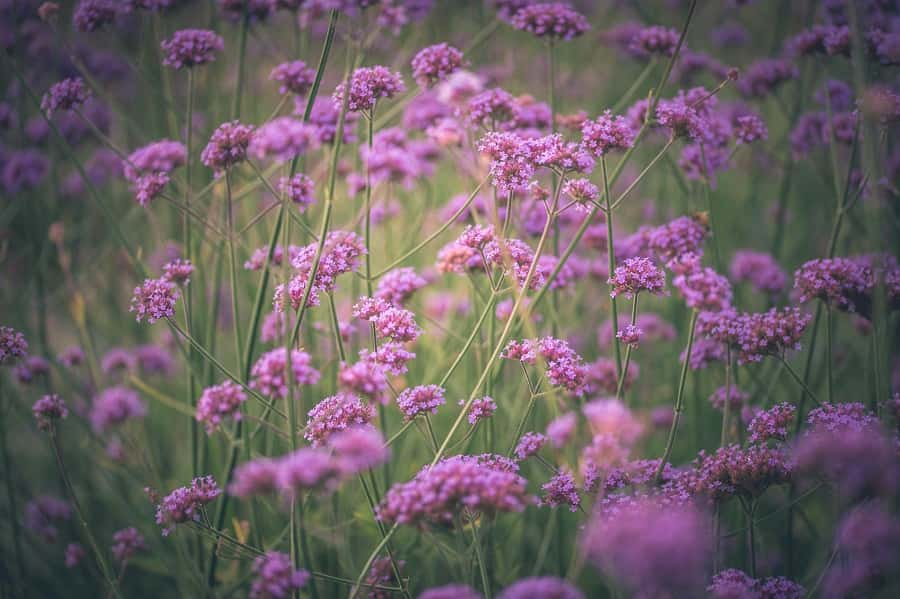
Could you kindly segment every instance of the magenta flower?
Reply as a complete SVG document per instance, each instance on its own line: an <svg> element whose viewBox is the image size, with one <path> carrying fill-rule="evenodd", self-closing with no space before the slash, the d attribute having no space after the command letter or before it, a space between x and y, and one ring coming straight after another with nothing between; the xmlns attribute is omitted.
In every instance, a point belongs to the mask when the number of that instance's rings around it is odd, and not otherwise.
<svg viewBox="0 0 900 599"><path fill-rule="evenodd" d="M682 295L688 307L697 310L715 312L725 310L731 307L733 296L731 285L726 278L707 267L703 267L677 276L673 279L673 285Z"/></svg>
<svg viewBox="0 0 900 599"><path fill-rule="evenodd" d="M411 64L414 78L421 88L428 88L445 79L451 74L462 67L464 63L462 52L446 43L441 43L421 49L413 58Z"/></svg>
<svg viewBox="0 0 900 599"><path fill-rule="evenodd" d="M123 7L113 0L80 0L73 12L73 23L76 29L81 32L92 32L114 23L117 19Z"/></svg>
<svg viewBox="0 0 900 599"><path fill-rule="evenodd" d="M620 294L626 297L631 298L642 292L658 295L663 295L665 291L665 273L649 259L644 257L633 257L625 260L621 265L616 267L614 275L608 279L608 283L611 287L610 296L615 297Z"/></svg>
<svg viewBox="0 0 900 599"><path fill-rule="evenodd" d="M348 101L348 110L352 112L361 112L373 110L380 99L390 99L406 90L400 73L390 71L387 67L381 66L359 68L353 73L350 80L350 89ZM346 84L340 83L332 96L335 106L343 106Z"/></svg>
<svg viewBox="0 0 900 599"><path fill-rule="evenodd" d="M770 254L748 250L737 250L733 256L729 271L731 279L736 282L748 282L757 290L764 293L775 294L780 293L785 287L787 280L786 275L777 262Z"/></svg>
<svg viewBox="0 0 900 599"><path fill-rule="evenodd" d="M224 43L222 38L213 31L198 29L183 29L175 32L170 39L161 42L161 47L164 54L162 65L178 70L211 63L216 59L216 55L224 50Z"/></svg>
<svg viewBox="0 0 900 599"><path fill-rule="evenodd" d="M562 505L567 505L571 511L576 512L581 504L581 498L578 492L578 488L572 473L563 469L540 488L543 490L542 504L556 507Z"/></svg>
<svg viewBox="0 0 900 599"><path fill-rule="evenodd" d="M145 146L134 151L123 163L124 176L132 183L136 182L141 175L156 174L162 173L167 175L177 168L185 165L187 157L186 147L180 142L164 139Z"/></svg>
<svg viewBox="0 0 900 599"><path fill-rule="evenodd" d="M410 298L415 292L427 285L427 281L422 276L418 275L414 269L409 267L400 267L387 272L380 279L375 292L375 297L387 301L396 306L402 306L404 302Z"/></svg>
<svg viewBox="0 0 900 599"><path fill-rule="evenodd" d="M630 148L633 144L635 132L622 116L613 116L612 112L608 110L594 120L585 120L581 126L582 139L581 144L584 149L596 157L602 156L613 150Z"/></svg>
<svg viewBox="0 0 900 599"><path fill-rule="evenodd" d="M803 264L794 274L794 288L800 291L799 301L804 302L817 298L841 310L852 312L859 311L866 313L870 301L868 296L875 284L875 279L872 269L863 261L839 257L837 258L812 260Z"/></svg>
<svg viewBox="0 0 900 599"><path fill-rule="evenodd" d="M32 411L39 429L43 431L50 431L55 421L67 418L69 413L65 403L59 395L55 394L49 394L43 396L34 403L32 407Z"/></svg>
<svg viewBox="0 0 900 599"><path fill-rule="evenodd" d="M98 396L94 398L89 418L95 432L102 434L112 427L121 425L128 420L143 418L146 414L146 407L136 392L124 387L112 387L102 391Z"/></svg>
<svg viewBox="0 0 900 599"><path fill-rule="evenodd" d="M445 390L437 385L422 385L414 387L408 388L399 394L396 401L399 409L404 415L406 420L410 420L421 414L429 412L436 415L438 407L445 404Z"/></svg>
<svg viewBox="0 0 900 599"><path fill-rule="evenodd" d="M589 30L590 26L586 18L569 4L561 2L551 2L536 4L526 5L513 15L511 21L512 26L518 30L525 31L539 38L545 37L553 41L567 41L580 36Z"/></svg>
<svg viewBox="0 0 900 599"><path fill-rule="evenodd" d="M289 381L286 376L287 362L287 355L285 347L279 347L264 354L256 361L251 370L251 379L249 386L266 396L281 399L287 397L289 386ZM320 373L311 366L311 357L307 352L300 350L291 350L291 368L293 372L296 385L314 385L320 380Z"/></svg>
<svg viewBox="0 0 900 599"><path fill-rule="evenodd" d="M246 400L246 395L242 388L231 380L227 380L220 384L206 388L197 402L195 419L199 422L204 423L208 434L215 432L221 425L224 420L229 418L234 421L239 421L243 418L239 408Z"/></svg>
<svg viewBox="0 0 900 599"><path fill-rule="evenodd" d="M284 116L276 118L260 126L252 137L247 149L250 154L260 160L270 158L280 161L288 161L318 147L320 140L320 134L316 126L291 117Z"/></svg>
<svg viewBox="0 0 900 599"><path fill-rule="evenodd" d="M526 432L520 439L515 448L514 453L519 461L522 461L537 454L543 446L547 443L548 439L545 435L535 432Z"/></svg>
<svg viewBox="0 0 900 599"><path fill-rule="evenodd" d="M253 137L254 130L252 126L242 124L237 120L220 124L213 133L208 144L201 153L201 160L203 164L212 169L218 174L246 160L248 147Z"/></svg>
<svg viewBox="0 0 900 599"><path fill-rule="evenodd" d="M290 178L281 177L278 184L278 191L292 201L298 208L301 213L314 202L314 194L315 184L311 177L301 173L298 173Z"/></svg>
<svg viewBox="0 0 900 599"><path fill-rule="evenodd" d="M193 273L194 267L191 261L177 258L163 265L163 278L178 285L184 286L190 283L190 277Z"/></svg>
<svg viewBox="0 0 900 599"><path fill-rule="evenodd" d="M175 530L177 524L198 520L204 507L218 497L222 493L212 475L193 479L189 487L179 487L163 498L157 506L156 521L162 528L162 536L167 536Z"/></svg>
<svg viewBox="0 0 900 599"><path fill-rule="evenodd" d="M4 326L0 326L0 365L13 364L17 359L27 355L28 348L28 344L23 334L9 327Z"/></svg>
<svg viewBox="0 0 900 599"><path fill-rule="evenodd" d="M560 599L585 599L584 594L574 585L563 579L549 576L529 577L521 579L507 587L498 595L498 599L531 599L541 597Z"/></svg>
<svg viewBox="0 0 900 599"><path fill-rule="evenodd" d="M368 425L375 419L375 410L373 406L362 401L359 397L346 393L340 393L324 399L309 411L304 437L314 447L324 445L332 434L354 426L361 426Z"/></svg>
<svg viewBox="0 0 900 599"><path fill-rule="evenodd" d="M764 443L769 440L785 441L787 437L789 428L795 421L796 408L792 404L780 403L765 411L758 413L750 423L748 429L751 443Z"/></svg>
<svg viewBox="0 0 900 599"><path fill-rule="evenodd" d="M48 118L56 111L64 111L76 109L87 101L91 94L83 79L79 77L73 78L66 78L52 85L41 101L41 110L45 113Z"/></svg>
<svg viewBox="0 0 900 599"><path fill-rule="evenodd" d="M293 564L289 555L275 551L269 551L263 555L256 558L253 564L254 579L251 586L249 595L250 599L286 599L307 584L310 574L304 569L294 569Z"/></svg>
<svg viewBox="0 0 900 599"><path fill-rule="evenodd" d="M279 93L283 95L289 94L294 94L297 96L305 96L312 86L315 78L315 72L312 68L308 67L304 61L298 60L278 64L270 73L269 79L280 83Z"/></svg>
<svg viewBox="0 0 900 599"><path fill-rule="evenodd" d="M130 527L116 531L112 536L113 542L111 550L114 560L120 564L124 564L139 552L144 551L148 549L143 535L134 527Z"/></svg>
<svg viewBox="0 0 900 599"><path fill-rule="evenodd" d="M476 398L471 404L467 412L467 419L470 425L474 425L483 420L490 418L497 411L497 403L489 396L485 396L480 398ZM466 404L464 400L460 400L460 405Z"/></svg>
<svg viewBox="0 0 900 599"><path fill-rule="evenodd" d="M151 324L161 319L174 317L175 313L175 306L179 295L175 284L164 278L158 279L146 279L140 286L135 288L129 311L135 313L138 323L145 319Z"/></svg>

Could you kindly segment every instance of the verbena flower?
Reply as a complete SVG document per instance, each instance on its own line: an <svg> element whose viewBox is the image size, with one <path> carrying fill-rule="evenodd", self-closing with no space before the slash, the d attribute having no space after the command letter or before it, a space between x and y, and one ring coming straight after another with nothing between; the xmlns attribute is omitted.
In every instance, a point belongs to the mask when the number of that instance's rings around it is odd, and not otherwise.
<svg viewBox="0 0 900 599"><path fill-rule="evenodd" d="M305 96L311 88L314 82L315 76L315 72L312 68L308 67L304 61L300 60L295 60L277 65L270 73L269 79L278 82L280 85L278 92L283 95L292 94L299 96Z"/></svg>
<svg viewBox="0 0 900 599"><path fill-rule="evenodd" d="M611 287L610 296L615 297L620 294L626 297L631 298L641 292L645 292L656 295L663 295L665 291L665 273L649 259L644 257L633 257L625 260L621 265L617 266L613 275L608 279L608 283Z"/></svg>
<svg viewBox="0 0 900 599"><path fill-rule="evenodd" d="M571 511L576 512L581 504L581 498L578 492L578 488L572 473L563 469L540 488L543 490L542 504L554 507L562 505L567 505Z"/></svg>
<svg viewBox="0 0 900 599"><path fill-rule="evenodd" d="M445 79L451 74L463 66L463 53L456 48L446 43L439 43L422 49L412 58L411 65L414 78L421 88L428 88Z"/></svg>
<svg viewBox="0 0 900 599"><path fill-rule="evenodd" d="M116 531L112 536L113 544L111 548L111 552L115 561L121 564L125 563L141 551L146 551L148 548L143 535L134 526Z"/></svg>
<svg viewBox="0 0 900 599"><path fill-rule="evenodd" d="M553 41L570 40L580 36L589 30L590 26L586 18L569 4L561 2L552 2L527 5L520 9L512 16L511 23L514 28L530 33L539 38L547 38Z"/></svg>
<svg viewBox="0 0 900 599"><path fill-rule="evenodd" d="M871 268L861 261L841 257L828 259L817 259L804 263L794 274L794 288L800 291L799 301L805 302L815 298L830 304L839 309L851 312L861 308L864 313L868 305L868 295L876 282Z"/></svg>
<svg viewBox="0 0 900 599"><path fill-rule="evenodd" d="M437 414L437 409L446 402L444 389L436 385L419 385L421 386L411 387L406 389L399 394L396 401L400 410L404 415L406 420L410 420L421 414L429 412L433 414Z"/></svg>
<svg viewBox="0 0 900 599"><path fill-rule="evenodd" d="M523 578L508 586L498 595L498 599L527 599L541 597L560 599L584 599L584 594L573 584L561 578L549 576Z"/></svg>
<svg viewBox="0 0 900 599"><path fill-rule="evenodd" d="M49 543L55 543L60 533L54 524L58 521L71 520L72 509L69 503L51 495L40 495L26 503L24 509L24 524L25 528L35 533Z"/></svg>
<svg viewBox="0 0 900 599"><path fill-rule="evenodd" d="M248 148L253 137L254 130L252 126L242 124L236 120L220 124L213 133L208 144L201 153L201 160L203 164L212 169L218 174L246 160Z"/></svg>
<svg viewBox="0 0 900 599"><path fill-rule="evenodd" d="M729 271L730 276L734 282L748 282L758 291L770 294L780 293L784 288L787 282L787 277L773 256L767 253L750 250L737 250L733 256Z"/></svg>
<svg viewBox="0 0 900 599"><path fill-rule="evenodd" d="M650 26L639 30L632 36L629 44L631 53L644 56L651 55L672 56L679 41L679 34L677 30L660 26Z"/></svg>
<svg viewBox="0 0 900 599"><path fill-rule="evenodd" d="M79 565L82 559L86 556L86 552L82 545L78 543L69 543L66 547L64 554L64 562L67 568L73 568Z"/></svg>
<svg viewBox="0 0 900 599"><path fill-rule="evenodd" d="M134 151L123 163L124 176L132 183L136 183L141 175L156 174L168 174L177 168L186 165L187 153L185 146L179 142L164 139L149 144Z"/></svg>
<svg viewBox="0 0 900 599"><path fill-rule="evenodd" d="M199 520L201 512L207 504L213 501L222 493L213 476L204 476L202 477L194 478L189 486L177 488L161 500L157 507L155 520L162 528L162 536L167 536L173 532L178 524Z"/></svg>
<svg viewBox="0 0 900 599"><path fill-rule="evenodd" d="M359 397L346 393L338 393L338 394L325 398L310 410L304 434L304 438L314 447L326 444L328 437L336 432L342 431L353 426L362 426L370 424L375 419L375 410L373 406L362 401Z"/></svg>
<svg viewBox="0 0 900 599"><path fill-rule="evenodd" d="M613 150L622 149L628 149L633 145L635 133L629 123L622 116L614 115L608 110L593 120L585 120L581 126L582 139L581 144L584 149L596 157L602 156Z"/></svg>
<svg viewBox="0 0 900 599"><path fill-rule="evenodd" d="M316 126L288 116L282 116L267 122L258 128L252 138L247 149L251 155L261 160L269 158L284 162L292 159L316 148L320 142L320 132Z"/></svg>
<svg viewBox="0 0 900 599"><path fill-rule="evenodd" d="M49 394L43 396L34 403L32 407L32 411L39 429L43 431L51 431L54 421L67 418L69 413L65 403L59 395L55 394Z"/></svg>
<svg viewBox="0 0 900 599"><path fill-rule="evenodd" d="M796 409L792 404L780 403L765 411L758 413L750 423L748 427L750 434L749 439L751 443L764 443L769 440L783 441L787 439L788 429L795 419Z"/></svg>
<svg viewBox="0 0 900 599"><path fill-rule="evenodd" d="M390 459L390 448L385 446L385 440L379 431L371 427L362 426L360 427L352 427L332 435L328 440L328 447L332 450L339 469L344 475L351 476L370 469L385 463Z"/></svg>
<svg viewBox="0 0 900 599"><path fill-rule="evenodd" d="M473 400L467 412L467 419L470 425L475 425L481 421L492 417L497 409L497 404L489 395ZM460 400L460 405L466 404L464 400Z"/></svg>
<svg viewBox="0 0 900 599"><path fill-rule="evenodd" d="M83 79L79 77L73 78L66 78L52 85L41 101L41 108L49 119L55 111L63 111L76 109L87 101L91 94Z"/></svg>
<svg viewBox="0 0 900 599"><path fill-rule="evenodd" d="M253 567L254 576L249 595L250 599L286 599L294 593L305 586L309 580L310 574L304 569L295 569L289 555L275 551L269 551L254 560Z"/></svg>
<svg viewBox="0 0 900 599"><path fill-rule="evenodd" d="M389 99L405 91L405 85L400 74L384 66L362 67L352 73L349 87L348 110L352 112L362 112L372 110L380 99ZM332 96L335 106L343 106L346 84L340 83Z"/></svg>
<svg viewBox="0 0 900 599"><path fill-rule="evenodd" d="M152 324L161 319L174 317L175 313L175 306L179 295L176 285L167 279L162 278L158 279L145 279L141 285L135 288L129 311L135 313L136 320L140 322L146 319L148 323Z"/></svg>
<svg viewBox="0 0 900 599"><path fill-rule="evenodd" d="M385 300L397 306L401 306L417 291L427 285L427 281L422 276L418 275L414 269L409 267L400 267L387 272L380 278L374 297Z"/></svg>
<svg viewBox="0 0 900 599"><path fill-rule="evenodd" d="M213 62L218 54L224 50L224 41L219 35L212 31L200 29L183 29L175 32L170 39L162 41L160 45L163 52L163 65L177 70L199 66Z"/></svg>
<svg viewBox="0 0 900 599"><path fill-rule="evenodd" d="M514 452L518 460L522 461L537 454L543 446L547 443L548 439L544 434L533 432L527 432L521 437L516 446Z"/></svg>
<svg viewBox="0 0 900 599"><path fill-rule="evenodd" d="M730 284L726 278L707 267L702 267L690 272L676 276L673 280L673 285L682 295L687 306L692 309L713 312L725 310L731 307L733 296L733 292Z"/></svg>
<svg viewBox="0 0 900 599"><path fill-rule="evenodd" d="M230 419L234 421L239 421L243 418L239 408L246 400L246 394L241 387L232 381L227 380L220 384L205 388L197 403L195 419L204 424L209 435L217 430L225 419Z"/></svg>
<svg viewBox="0 0 900 599"><path fill-rule="evenodd" d="M450 584L442 586L429 588L425 590L419 595L419 599L482 599L482 595L470 586L462 584Z"/></svg>
<svg viewBox="0 0 900 599"><path fill-rule="evenodd" d="M194 268L193 264L188 260L177 258L163 265L163 278L178 285L184 286L190 283L190 276L193 274Z"/></svg>
<svg viewBox="0 0 900 599"><path fill-rule="evenodd" d="M298 173L290 178L283 177L279 179L278 188L279 192L292 201L298 208L301 213L315 201L314 194L315 184L312 178L302 173Z"/></svg>
<svg viewBox="0 0 900 599"><path fill-rule="evenodd" d="M23 334L10 327L4 326L0 326L0 365L12 364L19 358L26 356L28 351L28 344Z"/></svg>
<svg viewBox="0 0 900 599"><path fill-rule="evenodd" d="M433 466L424 466L410 482L394 484L387 492L377 510L377 518L386 523L396 523L414 526L425 526L429 524L449 525L465 511L476 513L521 512L531 501L526 491L526 481L516 471L515 464L497 456L487 454L483 456L460 455L442 459Z"/></svg>
<svg viewBox="0 0 900 599"><path fill-rule="evenodd" d="M251 370L251 378L249 386L266 396L283 399L288 395L290 382L286 375L287 367L287 353L285 347L279 347L264 354L256 361ZM311 356L307 352L295 349L291 351L291 368L294 374L294 382L296 386L304 385L311 386L319 382L320 374L312 365Z"/></svg>
<svg viewBox="0 0 900 599"><path fill-rule="evenodd" d="M252 21L262 21L269 17L276 9L278 5L278 0L218 0L219 9L226 20L237 23L246 18Z"/></svg>
<svg viewBox="0 0 900 599"><path fill-rule="evenodd" d="M114 23L119 16L122 7L113 0L80 0L72 13L73 23L77 30L83 32L92 32Z"/></svg>
<svg viewBox="0 0 900 599"><path fill-rule="evenodd" d="M724 386L718 388L710 395L708 399L711 405L717 409L724 410L726 402L731 410L739 409L747 403L750 398L750 394L742 390L733 383L730 387Z"/></svg>
<svg viewBox="0 0 900 599"><path fill-rule="evenodd" d="M131 419L139 419L145 417L147 410L136 391L127 388L118 386L106 389L94 398L89 418L95 432L101 434L108 431L111 427L120 425Z"/></svg>

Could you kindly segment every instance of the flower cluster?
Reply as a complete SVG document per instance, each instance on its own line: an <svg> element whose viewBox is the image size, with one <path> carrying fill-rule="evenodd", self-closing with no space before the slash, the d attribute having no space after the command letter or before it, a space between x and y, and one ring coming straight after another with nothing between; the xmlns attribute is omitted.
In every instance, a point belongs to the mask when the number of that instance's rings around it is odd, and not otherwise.
<svg viewBox="0 0 900 599"><path fill-rule="evenodd" d="M179 293L176 285L165 277L157 279L145 279L141 285L135 288L129 311L134 313L138 322L145 320L151 324L161 319L172 318L175 314L175 308Z"/></svg>
<svg viewBox="0 0 900 599"><path fill-rule="evenodd" d="M55 111L63 111L76 109L87 101L90 96L90 91L81 77L74 78L66 78L52 85L48 91L43 97L41 103L41 108L49 118Z"/></svg>
<svg viewBox="0 0 900 599"><path fill-rule="evenodd" d="M252 599L285 599L306 585L311 575L306 570L295 569L289 555L275 551L269 551L262 555L257 557L253 564L254 579L251 585L249 596Z"/></svg>
<svg viewBox="0 0 900 599"><path fill-rule="evenodd" d="M375 410L373 406L364 402L358 397L345 393L340 393L325 398L310 410L305 430L304 437L314 447L324 445L332 434L352 427L369 425L375 419Z"/></svg>
<svg viewBox="0 0 900 599"><path fill-rule="evenodd" d="M316 126L291 117L283 116L271 120L260 126L252 137L247 149L249 153L259 159L271 158L282 162L291 160L317 147L320 142L320 132Z"/></svg>
<svg viewBox="0 0 900 599"><path fill-rule="evenodd" d="M789 426L795 421L796 409L792 404L782 403L757 414L747 427L750 434L749 439L751 443L764 443L769 440L783 441L787 439Z"/></svg>
<svg viewBox="0 0 900 599"><path fill-rule="evenodd" d="M0 365L10 364L18 359L27 355L28 348L28 344L23 334L10 327L4 326L0 326Z"/></svg>
<svg viewBox="0 0 900 599"><path fill-rule="evenodd" d="M252 126L242 124L237 120L220 124L213 133L208 144L201 153L201 160L204 165L220 173L246 160L248 147L253 137L254 130Z"/></svg>
<svg viewBox="0 0 900 599"><path fill-rule="evenodd" d="M510 341L503 352L502 357L513 360L517 360L527 364L535 364L539 356L547 365L545 373L551 384L563 387L572 394L580 396L585 393L586 375L587 370L581 357L569 345L567 341L550 337L534 340Z"/></svg>
<svg viewBox="0 0 900 599"><path fill-rule="evenodd" d="M210 475L192 479L190 486L176 488L161 500L157 507L155 520L162 528L162 536L167 536L176 529L176 525L198 520L201 516L205 506L217 498L222 492L214 478Z"/></svg>
<svg viewBox="0 0 900 599"><path fill-rule="evenodd" d="M251 379L249 386L266 396L282 399L287 397L290 384L287 374L287 350L283 347L279 347L264 354L256 361L251 370ZM300 350L292 350L290 355L291 369L294 375L294 384L299 385L314 385L319 381L320 373L311 366L311 357L307 352Z"/></svg>
<svg viewBox="0 0 900 599"><path fill-rule="evenodd" d="M94 399L89 418L93 428L98 434L102 434L114 426L118 426L129 420L143 418L146 414L146 407L136 392L124 387L111 387L103 391Z"/></svg>
<svg viewBox="0 0 900 599"><path fill-rule="evenodd" d="M51 430L54 421L67 418L69 413L65 403L59 395L55 394L49 394L43 396L34 403L32 407L32 412L35 418L38 428L43 431L47 431Z"/></svg>
<svg viewBox="0 0 900 599"><path fill-rule="evenodd" d="M490 418L494 414L497 409L497 403L489 396L473 399L467 412L467 419L470 425L474 425L483 420ZM465 401L460 401L460 405L464 405Z"/></svg>
<svg viewBox="0 0 900 599"><path fill-rule="evenodd" d="M319 305L321 294L333 292L336 287L337 278L343 274L357 271L361 263L360 259L366 252L364 241L355 232L331 231L325 239L312 286L309 288L307 306L313 307ZM290 305L295 309L299 309L307 292L308 284L318 250L318 245L314 243L299 249L291 259L291 264L298 273L289 281L287 290L290 300ZM276 290L273 304L277 309L285 310L283 301L284 286L278 286Z"/></svg>
<svg viewBox="0 0 900 599"><path fill-rule="evenodd" d="M232 381L226 379L223 383L206 388L197 402L195 419L199 422L204 423L208 434L215 432L221 425L224 419L229 418L235 421L240 421L242 417L239 406L246 401L246 394L240 386Z"/></svg>
<svg viewBox="0 0 900 599"><path fill-rule="evenodd" d="M280 85L278 92L283 95L292 94L299 96L305 96L312 86L315 78L315 71L306 65L305 61L299 60L278 64L270 73L269 79L278 82Z"/></svg>
<svg viewBox="0 0 900 599"><path fill-rule="evenodd" d="M289 178L283 177L279 179L278 189L281 194L291 200L298 208L301 213L310 205L314 202L314 192L315 184L312 178L302 173L298 173Z"/></svg>
<svg viewBox="0 0 900 599"><path fill-rule="evenodd" d="M410 420L421 414L429 412L433 414L437 413L437 409L445 403L445 389L436 385L420 385L422 386L411 387L406 389L399 394L396 401L399 409L404 415L406 420Z"/></svg>
<svg viewBox="0 0 900 599"><path fill-rule="evenodd" d="M143 536L135 527L130 527L116 531L112 536L113 542L111 549L114 560L120 564L124 564L139 552L147 550L147 545Z"/></svg>
<svg viewBox="0 0 900 599"><path fill-rule="evenodd" d="M388 99L404 92L405 88L401 75L384 66L362 67L353 72L349 84L349 95L347 101L347 109L352 112L361 112L373 110L380 99ZM343 106L346 83L340 83L333 93L333 101L336 106Z"/></svg>
<svg viewBox="0 0 900 599"><path fill-rule="evenodd" d="M761 599L800 599L806 596L806 591L803 586L784 577L771 577L764 579L754 579L741 570L733 569L728 569L719 572L713 576L706 590L713 599L729 599L741 597L751 597Z"/></svg>
<svg viewBox="0 0 900 599"><path fill-rule="evenodd" d="M386 523L396 523L423 527L428 524L451 525L463 509L473 513L521 512L532 501L526 490L526 480L518 474L516 465L503 457L487 454L483 456L460 455L442 459L434 465L422 468L410 482L394 484L385 495L377 510L378 519Z"/></svg>
<svg viewBox="0 0 900 599"><path fill-rule="evenodd" d="M441 43L421 49L414 57L411 63L414 78L421 88L428 88L445 79L463 66L463 53L456 48L446 43Z"/></svg>
<svg viewBox="0 0 900 599"><path fill-rule="evenodd" d="M552 2L526 5L513 15L511 21L512 26L540 38L545 37L553 41L562 40L570 40L582 35L590 29L587 19L570 5L563 2Z"/></svg>
<svg viewBox="0 0 900 599"><path fill-rule="evenodd" d="M737 250L733 256L729 271L729 275L734 282L748 282L753 288L762 293L777 294L783 290L787 282L787 276L772 255L751 250Z"/></svg>
<svg viewBox="0 0 900 599"><path fill-rule="evenodd" d="M794 273L794 288L800 291L799 301L804 302L817 298L839 309L851 312L859 311L864 313L868 302L868 295L875 284L875 279L871 268L862 261L845 258L834 258L830 259L817 259L805 263Z"/></svg>
<svg viewBox="0 0 900 599"><path fill-rule="evenodd" d="M721 347L729 345L736 349L739 363L759 362L767 356L783 356L787 350L799 350L802 336L811 320L811 316L797 308L790 307L779 310L775 308L763 313L738 313L731 310L725 310L717 314L701 313L698 323L698 330L712 339Z"/></svg>
<svg viewBox="0 0 900 599"><path fill-rule="evenodd" d="M651 294L662 295L665 291L665 273L649 259L644 257L633 257L625 260L621 265L616 267L614 274L608 279L608 283L611 287L610 296L614 297L621 295L631 298L643 291Z"/></svg>
<svg viewBox="0 0 900 599"><path fill-rule="evenodd" d="M214 62L217 54L224 50L224 43L222 38L213 31L198 29L183 29L175 32L171 38L160 43L163 53L163 65L175 69L190 68Z"/></svg>

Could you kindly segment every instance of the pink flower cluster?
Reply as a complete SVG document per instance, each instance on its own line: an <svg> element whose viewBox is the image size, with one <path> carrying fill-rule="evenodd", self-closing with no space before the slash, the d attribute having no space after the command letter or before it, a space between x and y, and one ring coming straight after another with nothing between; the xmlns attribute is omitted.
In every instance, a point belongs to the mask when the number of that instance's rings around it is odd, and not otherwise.
<svg viewBox="0 0 900 599"><path fill-rule="evenodd" d="M359 397L346 393L339 393L332 396L327 397L314 406L309 412L304 434L304 438L314 447L324 445L332 434L356 426L367 426L375 419L375 410L373 406L362 401Z"/></svg>
<svg viewBox="0 0 900 599"><path fill-rule="evenodd" d="M283 399L287 396L289 388L289 381L287 377L287 353L285 347L279 347L264 354L256 361L251 370L251 379L249 386L266 396ZM291 368L294 374L295 385L314 385L319 381L320 373L312 365L311 357L307 352L295 349L291 351Z"/></svg>
<svg viewBox="0 0 900 599"><path fill-rule="evenodd" d="M499 456L488 454L481 456L460 455L442 459L434 465L423 467L410 482L394 484L385 495L377 510L378 519L388 524L395 523L424 527L429 524L451 525L463 510L472 513L522 512L532 500L526 492L526 480L518 474L515 463Z"/></svg>
<svg viewBox="0 0 900 599"><path fill-rule="evenodd" d="M212 476L205 476L192 479L190 486L177 488L161 500L157 507L155 520L162 528L162 536L167 536L174 531L177 524L198 520L201 516L204 506L216 499L222 492L215 480Z"/></svg>
<svg viewBox="0 0 900 599"><path fill-rule="evenodd" d="M577 396L583 395L585 391L587 370L581 357L569 345L567 341L550 337L545 337L537 340L510 341L501 355L505 359L515 360L528 364L535 364L539 356L546 363L547 367L545 373L551 384L563 387L570 393Z"/></svg>
<svg viewBox="0 0 900 599"><path fill-rule="evenodd" d="M199 422L204 423L208 434L215 432L221 425L224 419L229 418L235 421L240 421L242 417L240 407L246 400L246 395L239 385L230 380L223 381L223 383L206 388L197 402L195 419Z"/></svg>
<svg viewBox="0 0 900 599"><path fill-rule="evenodd" d="M333 231L326 238L316 272L313 284L309 292L307 306L312 307L319 306L321 293L332 293L336 286L336 280L340 275L358 270L361 263L359 258L366 253L364 242L355 232ZM291 305L295 310L299 309L307 290L307 286L317 250L317 244L313 243L300 249L291 258L291 264L298 273L288 282L288 293ZM273 303L277 309L284 310L284 286L280 285L276 289Z"/></svg>

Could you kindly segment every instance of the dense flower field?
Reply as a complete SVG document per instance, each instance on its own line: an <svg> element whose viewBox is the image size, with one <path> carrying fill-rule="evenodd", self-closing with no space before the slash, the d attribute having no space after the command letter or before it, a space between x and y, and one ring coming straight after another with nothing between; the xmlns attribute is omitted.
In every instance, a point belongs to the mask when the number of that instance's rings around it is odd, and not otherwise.
<svg viewBox="0 0 900 599"><path fill-rule="evenodd" d="M531 0L0 0L0 452L0 597L165 597L509 599L897 597L900 593L900 268L898 264L900 153L900 5L890 0L684 0L535 2Z"/></svg>

